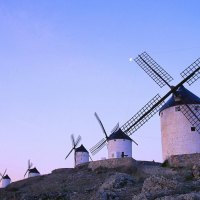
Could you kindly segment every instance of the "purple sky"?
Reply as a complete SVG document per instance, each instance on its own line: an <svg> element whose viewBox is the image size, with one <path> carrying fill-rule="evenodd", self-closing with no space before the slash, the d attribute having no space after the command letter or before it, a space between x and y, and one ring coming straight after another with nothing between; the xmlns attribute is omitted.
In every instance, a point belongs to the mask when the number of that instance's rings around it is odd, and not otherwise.
<svg viewBox="0 0 200 200"><path fill-rule="evenodd" d="M159 92L162 97L168 90L167 86L161 89L139 68L135 62L129 62L130 57L134 58L145 50L170 74L174 77L173 85L181 80L180 73L195 60L200 56L200 2L196 0L186 1L177 0L173 1L149 1L145 0L109 1L75 1L69 0L47 1L32 0L28 1L0 0L0 110L1 160L0 172L7 168L9 176L14 180L22 179L27 167L27 160L30 159L42 174L50 173L53 169L73 166L73 154L67 160L63 159L71 149L70 133L74 133L76 138L80 133L84 146L89 149L104 136L94 116L95 111L99 114L108 133L119 121L121 126ZM162 161L159 117L157 114L131 137L138 142L139 146L133 145L133 157L138 160L151 160ZM107 149L105 148L93 157L94 161L107 156ZM190 87L185 86L200 97L198 81Z"/></svg>

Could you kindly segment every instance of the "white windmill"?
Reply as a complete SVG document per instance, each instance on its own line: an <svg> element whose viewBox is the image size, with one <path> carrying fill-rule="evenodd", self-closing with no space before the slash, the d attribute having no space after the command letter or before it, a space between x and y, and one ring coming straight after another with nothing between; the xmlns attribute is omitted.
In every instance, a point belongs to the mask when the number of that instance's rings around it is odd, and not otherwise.
<svg viewBox="0 0 200 200"><path fill-rule="evenodd" d="M72 152L74 149L74 166L76 166L83 163L89 162L89 156L91 160L92 160L89 154L89 153L83 145L82 145L79 147L76 146L79 144L79 143L81 139L81 138L80 134L76 140L75 142L74 136L72 133L71 137L72 143L72 148L68 154L67 155L65 159L69 158L68 157Z"/></svg>
<svg viewBox="0 0 200 200"><path fill-rule="evenodd" d="M29 161L31 160L28 160L28 168L25 173L24 176L25 177L28 172L28 178L38 176L40 176L40 172L38 171L36 167L32 168L33 164Z"/></svg>
<svg viewBox="0 0 200 200"><path fill-rule="evenodd" d="M1 180L0 178L0 182L2 182L2 186L0 187L4 188L8 186L11 182L11 181L10 177L6 174L7 168L2 175L0 172Z"/></svg>
<svg viewBox="0 0 200 200"><path fill-rule="evenodd" d="M97 153L99 151L107 144L108 152L108 158L113 158L128 157L132 157L132 142L134 142L137 146L138 144L127 135L123 132L119 126L119 123L116 125L112 131L110 136L108 136L102 123L99 117L95 111L95 116L99 123L102 129L104 134L105 134L105 138L104 138L98 142L95 146L93 146L90 150L92 154L93 155Z"/></svg>
<svg viewBox="0 0 200 200"><path fill-rule="evenodd" d="M187 82L190 85L196 81L200 76L200 57L180 74L184 78L177 85L173 86L168 83L174 79L159 65L145 52L144 52L135 58L136 63L161 87L166 85L171 89L162 97L158 94L145 105L140 111L124 124L122 128L126 130L126 134L131 135L136 131L144 124L155 114L160 111L161 126L162 142L162 148L163 160L168 159L172 155L189 154L196 153L200 153L200 98L195 95L185 88L183 84ZM163 101L171 95L173 96L165 103Z"/></svg>
<svg viewBox="0 0 200 200"><path fill-rule="evenodd" d="M198 132L200 129L200 125L194 115L200 116L200 98L195 95L188 90L184 86L180 86L176 93L176 97L172 96L163 106L160 110L161 129L162 139L162 144L163 160L167 159L172 155L189 154L196 153L200 153L200 135ZM188 110L187 105L193 111L191 112Z"/></svg>

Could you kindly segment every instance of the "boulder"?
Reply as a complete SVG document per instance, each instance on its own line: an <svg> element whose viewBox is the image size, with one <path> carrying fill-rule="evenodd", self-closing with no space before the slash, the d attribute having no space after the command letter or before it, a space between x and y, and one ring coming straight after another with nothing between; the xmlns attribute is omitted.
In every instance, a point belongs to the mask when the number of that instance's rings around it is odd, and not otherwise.
<svg viewBox="0 0 200 200"><path fill-rule="evenodd" d="M143 184L142 191L142 192L148 200L149 199L153 199L156 197L160 197L169 195L174 194L178 191L180 190L179 187L179 185L177 181L168 179L164 177L155 176L151 176L145 180Z"/></svg>

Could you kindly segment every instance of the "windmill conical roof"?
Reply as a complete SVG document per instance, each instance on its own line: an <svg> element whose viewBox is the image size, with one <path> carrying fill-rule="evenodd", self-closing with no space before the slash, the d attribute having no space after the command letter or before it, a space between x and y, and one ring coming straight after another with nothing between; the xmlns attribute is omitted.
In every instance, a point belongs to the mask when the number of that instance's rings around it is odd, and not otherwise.
<svg viewBox="0 0 200 200"><path fill-rule="evenodd" d="M11 178L7 175L2 178L4 179L9 179Z"/></svg>
<svg viewBox="0 0 200 200"><path fill-rule="evenodd" d="M39 171L35 168L33 168L29 170L29 173L39 173Z"/></svg>
<svg viewBox="0 0 200 200"><path fill-rule="evenodd" d="M132 139L127 135L119 128L119 129L112 133L108 138L108 140L122 139L131 140L132 142Z"/></svg>
<svg viewBox="0 0 200 200"><path fill-rule="evenodd" d="M87 152L88 154L88 152L85 147L81 144L81 146L75 149L75 152Z"/></svg>
<svg viewBox="0 0 200 200"><path fill-rule="evenodd" d="M174 95L172 95L168 101L162 106L159 112L160 112L170 107L177 106L175 105L191 104L200 104L200 98L188 90L182 85L183 86L180 86L176 92L177 95L181 97L182 100L178 101L175 101Z"/></svg>

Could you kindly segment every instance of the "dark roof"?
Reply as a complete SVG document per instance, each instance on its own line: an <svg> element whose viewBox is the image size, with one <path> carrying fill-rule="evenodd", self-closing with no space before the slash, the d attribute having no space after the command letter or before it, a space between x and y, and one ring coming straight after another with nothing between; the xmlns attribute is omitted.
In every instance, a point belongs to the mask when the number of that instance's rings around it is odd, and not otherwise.
<svg viewBox="0 0 200 200"><path fill-rule="evenodd" d="M9 179L11 178L7 175L2 178L4 179Z"/></svg>
<svg viewBox="0 0 200 200"><path fill-rule="evenodd" d="M30 168L29 173L39 173L39 171L35 168L31 169Z"/></svg>
<svg viewBox="0 0 200 200"><path fill-rule="evenodd" d="M88 154L88 152L85 147L81 144L81 146L75 149L75 152L87 152Z"/></svg>
<svg viewBox="0 0 200 200"><path fill-rule="evenodd" d="M159 111L159 112L163 111L163 110L168 108L171 107L178 105L189 104L200 104L200 98L188 90L182 85L183 86L180 86L176 92L176 95L180 96L183 101L175 101L174 95L172 95L168 101L163 105Z"/></svg>
<svg viewBox="0 0 200 200"><path fill-rule="evenodd" d="M133 141L132 140L128 135L126 135L119 127L119 129L112 133L108 138L108 140L121 139L125 139Z"/></svg>

